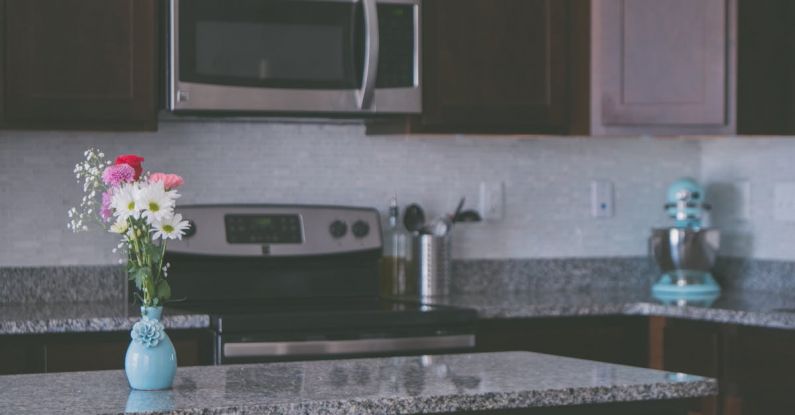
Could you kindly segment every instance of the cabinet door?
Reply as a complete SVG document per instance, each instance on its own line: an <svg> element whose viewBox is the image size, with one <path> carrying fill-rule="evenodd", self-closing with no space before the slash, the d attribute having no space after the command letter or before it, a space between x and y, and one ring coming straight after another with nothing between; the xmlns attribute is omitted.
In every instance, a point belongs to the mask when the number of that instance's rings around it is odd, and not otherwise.
<svg viewBox="0 0 795 415"><path fill-rule="evenodd" d="M593 134L607 134L619 132L658 133L731 133L735 130L734 102L736 10L736 0L595 0L592 9L592 57L593 61L592 130Z"/></svg>
<svg viewBox="0 0 795 415"><path fill-rule="evenodd" d="M663 370L692 374L719 379L722 377L722 367L723 344L722 337L718 326L705 323L674 320L667 320L663 330ZM690 413L694 415L719 415L720 397L707 397L693 403Z"/></svg>
<svg viewBox="0 0 795 415"><path fill-rule="evenodd" d="M128 331L118 333L106 333L47 336L43 341L46 345L46 372L62 372L119 369L123 368L125 355L130 342L130 337ZM212 364L212 358L213 338L209 331L196 330L168 330L167 332L176 350L178 366L182 367Z"/></svg>
<svg viewBox="0 0 795 415"><path fill-rule="evenodd" d="M5 116L8 126L28 128L130 129L156 129L157 95L157 25L156 0L6 0L5 61Z"/></svg>
<svg viewBox="0 0 795 415"><path fill-rule="evenodd" d="M424 94L422 123L431 130L465 132L514 131L537 132L556 132L564 129L566 101L566 51L568 2L561 0L425 0L423 4L423 86Z"/></svg>
<svg viewBox="0 0 795 415"><path fill-rule="evenodd" d="M501 320L483 320L478 322L476 338L478 352L516 351L528 351L644 367L647 360L647 320L639 317L577 317L569 318L517 319Z"/></svg>
<svg viewBox="0 0 795 415"><path fill-rule="evenodd" d="M24 337L8 336L3 336L0 340L0 375L35 373L43 372L45 368L45 352L43 344L28 339Z"/></svg>
<svg viewBox="0 0 795 415"><path fill-rule="evenodd" d="M727 367L729 384L735 386L740 404L742 415L758 415L792 413L795 409L795 337L795 332L789 330L765 329L750 327L738 327L735 341L731 345Z"/></svg>

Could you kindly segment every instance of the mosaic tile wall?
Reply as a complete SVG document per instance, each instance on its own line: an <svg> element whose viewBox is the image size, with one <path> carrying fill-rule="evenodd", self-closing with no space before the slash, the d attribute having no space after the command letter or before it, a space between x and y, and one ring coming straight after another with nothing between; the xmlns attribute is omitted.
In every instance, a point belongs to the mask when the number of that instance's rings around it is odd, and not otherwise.
<svg viewBox="0 0 795 415"><path fill-rule="evenodd" d="M636 257L645 255L649 228L667 223L661 207L666 185L682 175L699 176L702 161L699 141L641 138L558 138L503 136L367 136L362 124L276 123L201 121L163 121L157 133L42 132L0 131L0 266L73 265L115 264L112 236L97 232L75 235L66 230L66 210L80 200L80 189L70 172L86 147L97 146L109 154L135 152L145 156L147 168L180 172L187 180L180 203L314 203L375 206L384 212L389 198L396 194L402 203L420 202L431 217L453 209L460 196L466 196L472 206L478 200L480 181L505 184L505 206L503 220L457 227L454 242L454 256L461 259L490 258ZM615 187L615 217L597 220L590 216L590 184L593 179L613 180Z"/></svg>

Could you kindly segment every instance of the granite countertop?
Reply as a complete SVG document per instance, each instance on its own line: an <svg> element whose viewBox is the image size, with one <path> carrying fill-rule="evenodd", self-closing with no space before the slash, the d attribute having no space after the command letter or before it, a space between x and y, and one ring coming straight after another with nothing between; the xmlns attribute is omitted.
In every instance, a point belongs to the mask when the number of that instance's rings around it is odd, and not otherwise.
<svg viewBox="0 0 795 415"><path fill-rule="evenodd" d="M795 295L756 291L728 291L709 305L693 303L665 304L651 297L646 290L641 291L589 290L590 291L463 294L431 299L427 302L433 304L465 307L477 310L482 319L620 315L659 316L772 328L795 329ZM129 330L139 318L140 314L138 307L120 302L101 302L97 303L64 303L40 304L0 305L0 335L124 331ZM193 329L210 327L210 316L167 308L164 314L163 324L170 329Z"/></svg>
<svg viewBox="0 0 795 415"><path fill-rule="evenodd" d="M208 414L238 412L254 414L314 414L319 413L382 414L440 413L471 410L490 410L692 398L717 394L718 386L715 380L695 376L525 352L496 353L386 358L179 368L173 390L153 392L130 391L122 371L113 371L4 376L0 377L0 408L18 414L60 413L65 411L88 414L113 414L127 412L140 412L164 414Z"/></svg>
<svg viewBox="0 0 795 415"><path fill-rule="evenodd" d="M4 305L0 305L0 335L17 334L38 334L61 333L94 332L129 331L134 323L140 319L140 310L138 306L131 305L120 301L114 302L80 303L55 303ZM168 308L164 312L163 324L169 329L181 329L204 328L209 327L209 316L204 314L194 314Z"/></svg>
<svg viewBox="0 0 795 415"><path fill-rule="evenodd" d="M795 295L757 291L728 291L709 304L681 301L677 303L665 303L652 297L647 290L640 291L636 290L624 291L591 290L574 292L541 292L486 294L465 294L440 297L430 300L430 304L457 306L476 309L480 317L489 319L504 318L523 318L618 315L658 316L773 328L795 329Z"/></svg>

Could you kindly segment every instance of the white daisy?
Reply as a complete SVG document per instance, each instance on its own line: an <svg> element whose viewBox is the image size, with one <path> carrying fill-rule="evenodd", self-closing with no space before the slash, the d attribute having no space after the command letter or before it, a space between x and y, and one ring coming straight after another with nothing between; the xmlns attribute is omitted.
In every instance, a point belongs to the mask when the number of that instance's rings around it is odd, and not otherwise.
<svg viewBox="0 0 795 415"><path fill-rule="evenodd" d="M119 218L117 219L126 221L127 218L131 217L135 219L139 218L141 213L141 207L137 200L140 189L133 183L126 183L113 190L111 200L111 207L113 210L113 214Z"/></svg>
<svg viewBox="0 0 795 415"><path fill-rule="evenodd" d="M122 220L123 219L120 219L110 226L110 232L118 234L124 234L127 232L128 228L128 223L126 219Z"/></svg>
<svg viewBox="0 0 795 415"><path fill-rule="evenodd" d="M189 221L182 221L182 214L177 214L165 219L156 221L152 224L153 228L153 239L163 238L164 239L181 239L185 232L190 226Z"/></svg>
<svg viewBox="0 0 795 415"><path fill-rule="evenodd" d="M149 184L142 188L136 201L141 207L142 211L142 215L146 218L148 223L153 225L155 223L172 217L175 200L179 195L175 192L165 190L163 182L154 182Z"/></svg>

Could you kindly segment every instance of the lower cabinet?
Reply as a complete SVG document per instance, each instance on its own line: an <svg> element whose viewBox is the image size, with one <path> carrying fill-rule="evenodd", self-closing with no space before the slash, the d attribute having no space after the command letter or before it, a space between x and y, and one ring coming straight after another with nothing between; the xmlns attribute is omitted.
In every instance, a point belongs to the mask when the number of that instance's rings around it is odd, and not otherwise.
<svg viewBox="0 0 795 415"><path fill-rule="evenodd" d="M482 320L478 323L477 334L477 351L482 352L509 351L528 351L643 367L647 366L648 358L648 325L646 317L581 317L493 320Z"/></svg>
<svg viewBox="0 0 795 415"><path fill-rule="evenodd" d="M795 331L707 323L683 320L668 319L658 327L662 331L661 343L651 345L651 349L660 348L662 355L662 369L717 378L720 384L720 394L717 398L705 399L692 406L690 413L694 415L759 415L795 413Z"/></svg>
<svg viewBox="0 0 795 415"><path fill-rule="evenodd" d="M130 339L129 332L114 332L112 333L91 333L0 337L0 374L12 374L81 371L120 369L124 367L124 358ZM199 330L170 330L168 333L175 347L179 366L191 366L212 364L212 337L210 332Z"/></svg>

